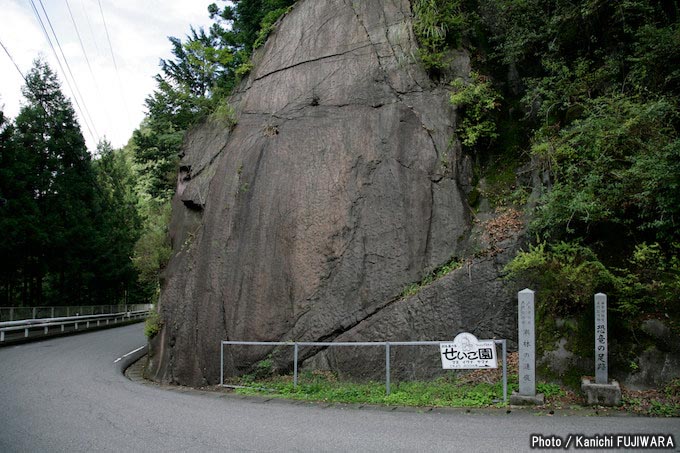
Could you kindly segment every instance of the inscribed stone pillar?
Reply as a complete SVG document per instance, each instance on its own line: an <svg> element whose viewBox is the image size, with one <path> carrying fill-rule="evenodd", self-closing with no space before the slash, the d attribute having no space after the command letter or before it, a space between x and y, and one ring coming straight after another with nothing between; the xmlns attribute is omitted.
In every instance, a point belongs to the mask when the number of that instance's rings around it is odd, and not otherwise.
<svg viewBox="0 0 680 453"><path fill-rule="evenodd" d="M595 302L595 372L596 384L608 384L608 357L607 334L607 297L604 293L599 293L594 296Z"/></svg>
<svg viewBox="0 0 680 453"><path fill-rule="evenodd" d="M536 396L535 368L535 324L534 291L528 289L524 289L518 293L518 317L519 375L519 394L525 396Z"/></svg>

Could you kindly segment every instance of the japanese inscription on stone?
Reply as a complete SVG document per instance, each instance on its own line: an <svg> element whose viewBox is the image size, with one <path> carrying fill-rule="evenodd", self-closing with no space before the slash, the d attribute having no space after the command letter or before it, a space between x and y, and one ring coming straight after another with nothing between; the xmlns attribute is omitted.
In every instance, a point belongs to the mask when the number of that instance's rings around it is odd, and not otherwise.
<svg viewBox="0 0 680 453"><path fill-rule="evenodd" d="M528 289L524 289L518 293L518 327L519 375L519 394L526 396L536 396L535 371L535 326L534 303L534 291Z"/></svg>
<svg viewBox="0 0 680 453"><path fill-rule="evenodd" d="M442 364L442 369L466 369L489 368L497 368L497 363L496 350L494 340L480 340L470 333L461 333L457 335L452 343L440 343L440 348Z"/></svg>
<svg viewBox="0 0 680 453"><path fill-rule="evenodd" d="M607 322L607 297L604 293L599 293L594 296L595 302L595 372L596 384L608 384L608 379Z"/></svg>

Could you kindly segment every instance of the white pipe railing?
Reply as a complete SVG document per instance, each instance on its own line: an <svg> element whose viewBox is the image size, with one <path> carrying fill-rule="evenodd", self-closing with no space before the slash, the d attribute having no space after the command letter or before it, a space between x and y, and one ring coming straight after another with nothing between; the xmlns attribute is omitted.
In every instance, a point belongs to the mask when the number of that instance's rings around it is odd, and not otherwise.
<svg viewBox="0 0 680 453"><path fill-rule="evenodd" d="M310 347L373 347L377 346L385 348L385 381L386 395L390 394L391 375L390 366L390 348L396 346L421 346L426 345L437 346L447 341L405 341L383 342L280 342L254 341L228 341L222 340L220 348L220 385L224 387L224 345L231 345L254 346L293 346L294 350L294 388L297 388L298 380L298 375L299 347L309 346ZM507 404L507 341L504 339L494 339L494 344L501 347L503 368L502 372L503 394L503 401Z"/></svg>

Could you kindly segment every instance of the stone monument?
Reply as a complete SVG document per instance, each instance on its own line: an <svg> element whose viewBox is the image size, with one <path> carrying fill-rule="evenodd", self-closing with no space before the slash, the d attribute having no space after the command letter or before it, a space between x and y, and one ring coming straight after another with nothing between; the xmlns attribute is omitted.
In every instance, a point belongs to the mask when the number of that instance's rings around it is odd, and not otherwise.
<svg viewBox="0 0 680 453"><path fill-rule="evenodd" d="M604 293L599 293L594 296L595 311L594 309L595 325L595 348L594 352L595 366L595 383L593 383L587 378L583 378L581 388L586 395L588 404L597 404L605 406L615 406L620 404L621 400L621 392L619 384L613 379L610 384L608 377L608 347L607 336L608 332L607 321L607 297Z"/></svg>
<svg viewBox="0 0 680 453"><path fill-rule="evenodd" d="M526 405L543 404L544 400L543 394L536 394L535 337L535 292L529 289L524 289L518 293L518 342L519 364L519 392L513 392L510 399L510 403L514 405Z"/></svg>

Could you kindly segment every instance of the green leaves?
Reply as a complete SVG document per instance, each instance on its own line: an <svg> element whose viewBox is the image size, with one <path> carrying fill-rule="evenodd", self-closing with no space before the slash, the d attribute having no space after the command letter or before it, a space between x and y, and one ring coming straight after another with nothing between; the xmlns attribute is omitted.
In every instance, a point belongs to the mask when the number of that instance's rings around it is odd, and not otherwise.
<svg viewBox="0 0 680 453"><path fill-rule="evenodd" d="M499 109L501 96L493 87L490 81L476 72L472 71L468 83L459 77L450 84L454 90L450 97L450 102L457 107L459 112L456 132L463 145L469 148L474 148L479 142L492 140L498 137L496 130L496 121L493 115Z"/></svg>
<svg viewBox="0 0 680 453"><path fill-rule="evenodd" d="M274 30L274 24L285 14L290 10L290 7L286 8L281 8L270 11L262 18L260 26L260 30L258 32L256 40L253 43L253 49L256 49L262 46L265 42L270 33Z"/></svg>
<svg viewBox="0 0 680 453"><path fill-rule="evenodd" d="M234 72L239 63L237 56L231 47L220 46L220 38L213 32L207 33L202 29L196 31L193 27L185 42L175 38L170 38L174 60L161 60L161 73L156 76L158 87L145 101L151 121L160 124L171 124L174 129L183 131L209 114L214 108L215 103L233 87L235 79Z"/></svg>
<svg viewBox="0 0 680 453"><path fill-rule="evenodd" d="M675 243L668 247L663 247L657 243L648 244L644 242L636 245L633 254L629 259L627 268L619 270L622 274L619 310L626 316L637 315L641 312L659 312L679 314L680 308L677 303L680 293L680 244Z"/></svg>
<svg viewBox="0 0 680 453"><path fill-rule="evenodd" d="M588 247L576 242L562 242L548 244L544 241L530 247L528 251L520 251L506 267L507 279L519 281L541 290L541 304L551 315L574 315L592 302L593 294L615 287L617 279L600 261L594 252Z"/></svg>
<svg viewBox="0 0 680 453"><path fill-rule="evenodd" d="M461 7L461 0L413 0L412 5L415 17L413 27L421 47L420 52L421 59L426 69L435 74L446 68L449 63L446 56L447 49L461 47L463 35L467 23Z"/></svg>
<svg viewBox="0 0 680 453"><path fill-rule="evenodd" d="M680 215L680 192L673 189L680 186L679 140L673 126L678 118L675 103L663 97L648 101L632 96L613 94L584 102L582 116L562 130L537 137L532 150L537 157L549 163L555 183L543 199L533 226L539 230L584 234L590 225L599 222L613 222L631 229L639 228L654 231L659 241L675 236L675 223Z"/></svg>
<svg viewBox="0 0 680 453"><path fill-rule="evenodd" d="M145 326L144 331L145 335L148 339L152 339L159 333L161 329L163 324L159 313L153 308L149 313L145 322Z"/></svg>
<svg viewBox="0 0 680 453"><path fill-rule="evenodd" d="M45 63L37 61L27 76L27 84L24 91L28 99L12 126L2 118L0 156L0 195L6 202L0 216L0 227L7 237L1 246L4 260L0 268L1 303L12 305L69 305L100 303L115 303L124 298L126 289L134 284L136 276L129 260L132 246L136 240L137 217L125 163L120 161L108 143L102 143L99 149L101 158L93 162L88 152L71 104L61 91L57 77Z"/></svg>
<svg viewBox="0 0 680 453"><path fill-rule="evenodd" d="M423 279L406 287L399 296L403 298L417 294L421 289L455 270L461 268L463 264L461 260L456 257L452 257L449 261L425 275Z"/></svg>
<svg viewBox="0 0 680 453"><path fill-rule="evenodd" d="M151 117L144 120L140 128L133 132L134 159L139 174L138 189L145 196L162 202L170 199L174 193L175 189L177 167L179 159L179 154L185 130L179 130L171 123L155 117Z"/></svg>
<svg viewBox="0 0 680 453"><path fill-rule="evenodd" d="M171 209L170 201L162 203L147 200L144 204L143 209L145 214L144 229L141 236L135 245L132 260L139 274L139 281L148 286L154 288L156 295L160 292L159 279L160 273L167 263L172 253L167 228L169 221Z"/></svg>

